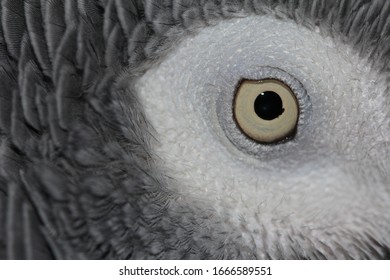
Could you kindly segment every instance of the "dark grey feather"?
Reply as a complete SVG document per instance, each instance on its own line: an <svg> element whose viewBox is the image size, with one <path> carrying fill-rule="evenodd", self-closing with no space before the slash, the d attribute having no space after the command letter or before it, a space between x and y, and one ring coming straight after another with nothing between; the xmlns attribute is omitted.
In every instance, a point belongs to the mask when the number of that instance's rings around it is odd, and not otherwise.
<svg viewBox="0 0 390 280"><path fill-rule="evenodd" d="M103 33L104 41L108 43L108 38L112 32L114 28L118 23L118 21L116 13L116 7L115 0L108 0L104 11L104 17L103 15L104 20L103 29Z"/></svg>
<svg viewBox="0 0 390 280"><path fill-rule="evenodd" d="M120 24L124 34L130 35L136 27L137 26L140 19L138 16L138 11L135 4L135 1L115 0L116 7L116 11L119 21Z"/></svg>
<svg viewBox="0 0 390 280"><path fill-rule="evenodd" d="M55 85L58 85L59 79L61 78L60 73L64 67L75 68L76 64L77 40L77 29L73 28L74 27L69 27L66 31L61 38L57 47L56 53L53 59L53 74L52 78Z"/></svg>
<svg viewBox="0 0 390 280"><path fill-rule="evenodd" d="M21 98L17 90L13 90L12 112L11 115L11 130L10 134L12 143L21 151L24 151L26 142L30 136L32 136L25 124L23 110L21 102Z"/></svg>
<svg viewBox="0 0 390 280"><path fill-rule="evenodd" d="M37 67L34 62L29 62L25 67L23 79L20 83L21 87L20 91L21 97L22 106L25 120L29 125L37 131L40 131L40 126L38 113L35 102L36 96L36 87L39 82L40 78L38 75L39 72Z"/></svg>
<svg viewBox="0 0 390 280"><path fill-rule="evenodd" d="M25 202L25 198L23 196L23 192L20 185L16 183L12 183L8 185L7 197L6 224L6 237L7 257L11 259L25 259L25 249L23 241L24 232L23 223L23 214L22 210Z"/></svg>
<svg viewBox="0 0 390 280"><path fill-rule="evenodd" d="M19 78L18 83L20 86L20 95L24 118L26 122L32 127L37 130L39 130L39 126L37 112L35 106L35 87L39 82L43 78L39 77L40 71L37 66L35 57L27 34L25 34L22 40L21 55L20 54L18 69L19 67Z"/></svg>
<svg viewBox="0 0 390 280"><path fill-rule="evenodd" d="M56 96L49 94L51 95L46 95L46 99L45 102L47 105L48 109L48 113L46 117L48 121L48 124L51 137L53 142L52 142L55 147L59 148L63 147L66 142L66 132L61 128L60 124L60 120L58 114L57 101Z"/></svg>
<svg viewBox="0 0 390 280"><path fill-rule="evenodd" d="M123 55L126 44L123 43L122 39L123 33L122 33L119 25L117 25L117 26L113 28L109 36L108 37L105 55L105 64L110 68L114 69L125 62Z"/></svg>
<svg viewBox="0 0 390 280"><path fill-rule="evenodd" d="M72 122L77 116L81 114L82 106L79 101L81 97L82 92L80 86L80 79L77 75L73 68L67 67L62 67L59 76L59 80L57 83L56 94L55 92L60 127L65 130L68 130Z"/></svg>
<svg viewBox="0 0 390 280"><path fill-rule="evenodd" d="M54 258L48 246L47 242L44 238L41 231L41 222L37 216L33 208L30 203L23 204L22 213L23 220L19 222L23 223L24 233L24 240L23 244L25 248L25 259L34 260L44 260Z"/></svg>
<svg viewBox="0 0 390 280"><path fill-rule="evenodd" d="M35 54L40 67L41 67L45 75L49 75L48 71L51 68L47 44L45 37L45 33L42 16L41 7L42 9L40 0L26 0L25 3L26 23L29 37Z"/></svg>
<svg viewBox="0 0 390 280"><path fill-rule="evenodd" d="M51 61L53 61L56 54L56 51L66 30L65 16L64 11L64 1L60 0L50 0L44 1L44 0L40 2L45 5L43 12L44 12L44 23L46 40Z"/></svg>
<svg viewBox="0 0 390 280"><path fill-rule="evenodd" d="M0 229L0 260L3 260L7 258L7 246L6 227L5 227L7 219L6 214L7 216L7 201L8 199L6 182L0 176Z"/></svg>
<svg viewBox="0 0 390 280"><path fill-rule="evenodd" d="M40 85L35 85L35 100L34 100L38 115L39 123L41 127L46 128L48 124L47 119L48 112L47 111L47 106L46 101L47 91Z"/></svg>
<svg viewBox="0 0 390 280"><path fill-rule="evenodd" d="M7 47L9 53L13 58L17 60L19 56L22 37L26 31L26 27L24 15L25 15L24 8L24 0L3 0L1 4L2 5L1 12L1 16L4 36Z"/></svg>
<svg viewBox="0 0 390 280"><path fill-rule="evenodd" d="M12 89L16 84L16 77L14 76L14 72L9 65L0 63L0 119L0 133L9 134L11 125L12 100Z"/></svg>
<svg viewBox="0 0 390 280"><path fill-rule="evenodd" d="M79 15L78 6L78 2L80 1L69 0L65 0L64 3L65 20L65 24L67 27L76 28L79 23L79 18L78 13Z"/></svg>

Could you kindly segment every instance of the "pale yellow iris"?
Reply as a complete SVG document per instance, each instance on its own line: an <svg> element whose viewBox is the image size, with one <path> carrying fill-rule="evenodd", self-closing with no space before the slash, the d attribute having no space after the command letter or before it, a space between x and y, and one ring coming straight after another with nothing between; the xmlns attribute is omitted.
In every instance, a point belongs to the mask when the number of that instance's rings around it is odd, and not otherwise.
<svg viewBox="0 0 390 280"><path fill-rule="evenodd" d="M238 125L247 136L256 141L263 143L273 143L282 140L287 137L292 135L296 129L299 117L299 109L298 102L295 95L289 87L280 81L272 79L255 81L251 80L244 80L238 88L234 102L233 110L235 119ZM282 101L283 111L279 116L271 120L267 120L262 118L256 113L254 104L259 95L265 92L272 92L277 94Z"/></svg>

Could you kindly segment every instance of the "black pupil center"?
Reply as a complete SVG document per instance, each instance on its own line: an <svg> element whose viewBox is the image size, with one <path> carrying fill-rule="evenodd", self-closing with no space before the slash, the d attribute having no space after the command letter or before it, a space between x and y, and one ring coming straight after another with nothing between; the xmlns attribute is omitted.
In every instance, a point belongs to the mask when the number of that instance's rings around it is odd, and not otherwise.
<svg viewBox="0 0 390 280"><path fill-rule="evenodd" d="M277 118L281 115L282 115L284 111L283 104L282 100L278 94L272 91L267 91L262 93L261 93L256 99L254 103L254 109L259 118L263 119L264 120L273 120Z"/></svg>

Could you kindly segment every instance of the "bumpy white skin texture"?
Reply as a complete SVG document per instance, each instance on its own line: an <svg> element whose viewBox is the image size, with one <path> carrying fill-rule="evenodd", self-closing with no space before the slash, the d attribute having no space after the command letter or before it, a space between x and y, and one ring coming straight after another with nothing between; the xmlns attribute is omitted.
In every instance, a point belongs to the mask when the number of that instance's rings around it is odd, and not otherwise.
<svg viewBox="0 0 390 280"><path fill-rule="evenodd" d="M332 252L332 256L359 258L360 251L371 250L363 244L373 238L379 242L371 246L390 244L390 217L388 209L390 204L389 149L389 98L385 81L348 47L288 20L277 19L271 16L259 16L230 20L200 30L199 34L185 40L157 66L149 70L137 81L136 88L147 117L157 132L158 143L153 148L160 161L160 165L177 183L169 186L185 201L201 201L218 212L218 219L233 230L242 233L243 241L262 258L276 257L290 245L304 251L314 248L323 252ZM264 147L263 155L254 156L239 150L227 139L218 122L215 109L218 95L223 94L234 94L235 87L242 78L255 79L260 66L278 67L297 78L305 87L312 103L312 110L306 118L306 122L299 124L298 132L295 139L283 145Z"/></svg>

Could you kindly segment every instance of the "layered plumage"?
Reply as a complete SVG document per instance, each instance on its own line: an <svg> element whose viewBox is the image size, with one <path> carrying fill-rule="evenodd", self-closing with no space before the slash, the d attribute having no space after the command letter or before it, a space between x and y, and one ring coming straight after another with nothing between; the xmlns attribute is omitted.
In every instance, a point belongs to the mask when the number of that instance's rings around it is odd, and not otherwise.
<svg viewBox="0 0 390 280"><path fill-rule="evenodd" d="M384 73L388 73L390 58L390 1L327 1L323 0L311 1L290 0L280 1L238 1L144 0L2 0L1 4L0 57L0 259L58 259L197 258L257 258L256 253L240 244L240 232L231 232L211 209L183 203L174 192L167 187L169 183L164 173L154 162L150 142L154 141L153 129L145 118L133 87L133 80L166 55L178 40L218 21L238 16L271 14L291 18L311 28L319 27L323 32L350 44ZM287 250L280 250L278 258L348 258L348 252L340 254L330 249L327 253L320 250L305 251L292 243ZM361 252L361 258L389 258L388 244L379 244L373 239L366 250Z"/></svg>

